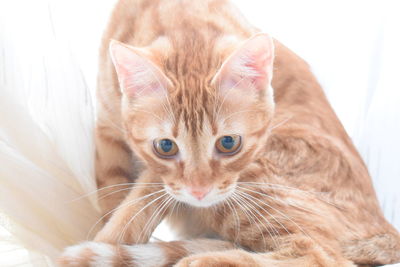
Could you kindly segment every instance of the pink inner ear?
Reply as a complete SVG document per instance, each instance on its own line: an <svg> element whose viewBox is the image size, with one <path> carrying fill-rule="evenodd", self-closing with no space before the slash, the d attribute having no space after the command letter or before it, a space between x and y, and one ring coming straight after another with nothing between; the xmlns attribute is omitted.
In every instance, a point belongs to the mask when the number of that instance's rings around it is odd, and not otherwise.
<svg viewBox="0 0 400 267"><path fill-rule="evenodd" d="M125 45L115 41L110 44L110 52L117 74L122 91L127 95L131 97L137 97L154 93L165 89L168 83L168 79L162 74L161 70L154 65L146 56L146 52L133 48L128 47Z"/></svg>
<svg viewBox="0 0 400 267"><path fill-rule="evenodd" d="M268 73L267 74L269 63L273 61L272 60L269 55L269 54L266 53L266 51L259 51L259 53L254 54L250 56L249 62L246 66L255 70L255 72L259 74L259 76L266 76Z"/></svg>
<svg viewBox="0 0 400 267"><path fill-rule="evenodd" d="M253 85L257 90L267 90L272 79L273 63L274 49L272 40L267 34L258 34L247 41L230 57L227 60L223 65L220 72L217 74L221 80L221 84L228 86L236 85L240 83Z"/></svg>

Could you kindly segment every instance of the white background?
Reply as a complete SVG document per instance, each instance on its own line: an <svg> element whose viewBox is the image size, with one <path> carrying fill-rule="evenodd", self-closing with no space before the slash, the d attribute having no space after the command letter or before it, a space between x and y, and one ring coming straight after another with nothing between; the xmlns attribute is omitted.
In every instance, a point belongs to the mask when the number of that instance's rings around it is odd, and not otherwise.
<svg viewBox="0 0 400 267"><path fill-rule="evenodd" d="M372 0L357 1L343 0L330 1L312 0L295 1L283 0L236 0L235 2L252 24L271 34L309 62L324 88L329 99L342 122L368 165L376 189L386 217L400 229L400 158L398 154L400 146L400 21L398 1ZM60 48L60 53L68 54L76 67L80 68L90 90L94 91L97 68L97 56L100 37L114 1L101 0L70 0L58 1L34 0L0 0L0 36L8 42L1 52L7 54L10 48L17 55L19 61L30 63L23 66L23 70L27 72L37 64L37 58L55 46ZM20 263L23 255L10 252L8 247L2 248L0 242L0 267L4 264ZM27 78L21 75L21 80Z"/></svg>

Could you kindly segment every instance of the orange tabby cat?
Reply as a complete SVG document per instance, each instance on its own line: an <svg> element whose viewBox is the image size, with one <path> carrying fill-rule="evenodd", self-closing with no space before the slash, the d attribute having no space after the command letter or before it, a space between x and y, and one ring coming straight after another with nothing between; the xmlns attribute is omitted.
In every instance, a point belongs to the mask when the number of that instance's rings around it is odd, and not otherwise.
<svg viewBox="0 0 400 267"><path fill-rule="evenodd" d="M227 0L119 0L104 37L101 50L98 99L99 105L97 136L96 172L105 216L110 218L95 240L68 248L60 259L60 264L68 266L336 266L378 265L400 261L400 236L382 215L366 168L326 99L318 83L305 62L281 44L250 25ZM153 231L165 217L184 240L171 242L147 243Z"/></svg>

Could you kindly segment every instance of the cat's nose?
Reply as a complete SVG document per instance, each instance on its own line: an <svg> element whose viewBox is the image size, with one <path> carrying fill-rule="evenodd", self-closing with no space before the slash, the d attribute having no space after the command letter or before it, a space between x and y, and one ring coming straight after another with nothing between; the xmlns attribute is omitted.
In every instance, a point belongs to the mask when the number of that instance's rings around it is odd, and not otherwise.
<svg viewBox="0 0 400 267"><path fill-rule="evenodd" d="M211 191L211 188L209 187L190 187L189 190L190 194L196 198L196 199L201 200Z"/></svg>

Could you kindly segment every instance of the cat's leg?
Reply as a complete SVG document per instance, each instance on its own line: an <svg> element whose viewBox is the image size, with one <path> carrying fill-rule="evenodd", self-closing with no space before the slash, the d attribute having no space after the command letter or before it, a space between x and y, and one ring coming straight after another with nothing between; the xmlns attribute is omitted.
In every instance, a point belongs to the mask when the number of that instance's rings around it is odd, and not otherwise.
<svg viewBox="0 0 400 267"><path fill-rule="evenodd" d="M233 249L235 247L229 242L210 239L195 239L193 240L187 240L167 242L159 242L137 245L115 245L93 242L88 242L67 248L58 261L61 266L85 266L90 267L101 266L106 267L119 266L142 267L163 267L172 266L181 259L189 255L214 251L221 251Z"/></svg>
<svg viewBox="0 0 400 267"><path fill-rule="evenodd" d="M323 247L318 244L308 237L304 236L290 236L285 240L283 240L284 244L275 251L264 253L254 253L243 250L236 249L232 250L201 253L189 256L179 261L174 267L207 267L232 266L239 267L265 267L272 266L281 267L302 266L315 267L313 266L328 267L354 267L356 265L343 257L339 248Z"/></svg>
<svg viewBox="0 0 400 267"><path fill-rule="evenodd" d="M128 244L147 243L154 230L159 224L169 213L175 202L170 195L166 193L163 185L158 178L156 179L154 174L144 171L141 176L137 181L139 185L134 187L114 212L109 220L103 228L96 236L94 240L97 242L101 242L115 244Z"/></svg>
<svg viewBox="0 0 400 267"><path fill-rule="evenodd" d="M128 193L131 186L127 184L133 181L134 167L132 160L132 153L130 149L126 144L120 131L117 126L111 125L109 120L99 119L96 129L96 153L95 164L96 180L99 191L99 203L103 214L107 214L121 203ZM107 216L105 218L107 219L111 216ZM117 185L119 184L124 184L126 185Z"/></svg>

